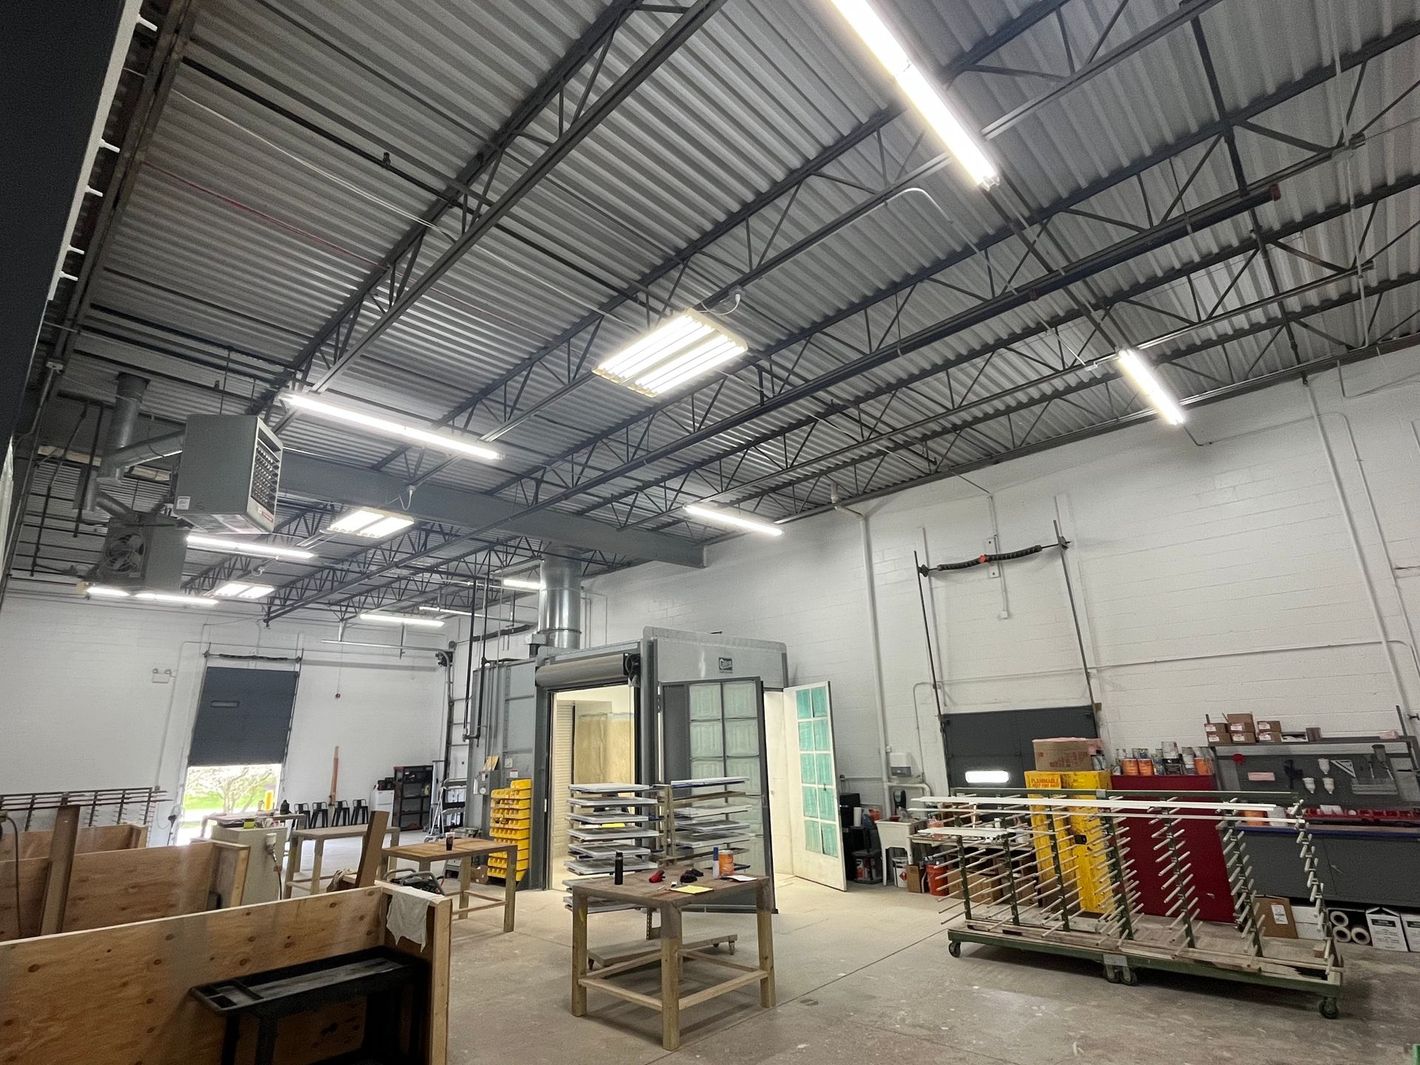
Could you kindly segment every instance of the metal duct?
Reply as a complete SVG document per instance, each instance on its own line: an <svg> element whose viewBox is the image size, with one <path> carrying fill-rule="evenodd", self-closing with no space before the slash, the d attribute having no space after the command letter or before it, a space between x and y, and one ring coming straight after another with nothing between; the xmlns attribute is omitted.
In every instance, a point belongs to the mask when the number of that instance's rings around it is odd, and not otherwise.
<svg viewBox="0 0 1420 1065"><path fill-rule="evenodd" d="M120 373L117 377L116 394L113 412L104 441L102 452L105 457L129 446L133 441L141 411L141 402L148 386L148 380L134 374ZM90 474L85 483L81 509L87 511L96 508L100 477Z"/></svg>
<svg viewBox="0 0 1420 1065"><path fill-rule="evenodd" d="M581 609L581 565L564 557L548 555L543 558L540 568L541 591L539 595L537 636L543 645L559 649L572 650L581 648L582 624Z"/></svg>

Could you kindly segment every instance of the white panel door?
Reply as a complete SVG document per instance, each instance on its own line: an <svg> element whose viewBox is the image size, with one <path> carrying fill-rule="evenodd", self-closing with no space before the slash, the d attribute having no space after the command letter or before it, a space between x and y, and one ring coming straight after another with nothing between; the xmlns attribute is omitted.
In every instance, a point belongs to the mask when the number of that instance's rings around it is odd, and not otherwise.
<svg viewBox="0 0 1420 1065"><path fill-rule="evenodd" d="M784 707L790 752L789 777L797 785L800 802L789 805L799 807L791 827L795 875L840 890L847 890L837 798L837 774L834 753L829 683L824 682L785 688Z"/></svg>

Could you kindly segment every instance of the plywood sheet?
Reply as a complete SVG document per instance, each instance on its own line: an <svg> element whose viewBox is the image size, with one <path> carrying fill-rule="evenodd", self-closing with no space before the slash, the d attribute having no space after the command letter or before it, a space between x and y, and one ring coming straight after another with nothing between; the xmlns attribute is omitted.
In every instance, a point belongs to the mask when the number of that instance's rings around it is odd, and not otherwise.
<svg viewBox="0 0 1420 1065"><path fill-rule="evenodd" d="M196 841L185 846L97 852L76 856L72 877L64 930L75 931L205 911L213 882L217 849L210 841Z"/></svg>
<svg viewBox="0 0 1420 1065"><path fill-rule="evenodd" d="M220 1060L222 1021L188 996L190 987L372 947L384 942L384 891L376 887L0 944L0 1062L44 1062L48 1065L90 1065L94 1063L176 1065ZM291 1065L343 1050L358 1028L348 1009L283 1033L281 1060Z"/></svg>

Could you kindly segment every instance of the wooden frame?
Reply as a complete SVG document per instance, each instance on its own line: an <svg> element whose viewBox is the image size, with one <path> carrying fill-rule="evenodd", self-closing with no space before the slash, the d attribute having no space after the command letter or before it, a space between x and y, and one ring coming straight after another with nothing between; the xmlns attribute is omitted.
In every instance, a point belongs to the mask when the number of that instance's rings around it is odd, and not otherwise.
<svg viewBox="0 0 1420 1065"><path fill-rule="evenodd" d="M0 863L0 940L95 928L205 911L241 904L250 847L201 839L185 846L96 851L72 854L67 879L62 878L62 889L55 886L54 861L47 856ZM19 878L20 914L15 914L14 876Z"/></svg>
<svg viewBox="0 0 1420 1065"><path fill-rule="evenodd" d="M136 849L146 846L148 827L134 822L114 825L79 827L74 852L79 854L101 851ZM49 858L53 834L52 830L31 830L20 833L20 858ZM8 830L0 844L0 861L13 860L13 836Z"/></svg>
<svg viewBox="0 0 1420 1065"><path fill-rule="evenodd" d="M447 1050L448 984L452 902L387 884L372 887L0 944L0 1025L7 1054L17 1061L42 1061L49 1065L89 1065L93 1062L143 1061L145 1065L177 1065L219 1060L225 1023L188 993L195 986L384 945L425 958L431 964L426 1013L415 1021L427 1026L425 1065L445 1065ZM324 1059L358 1045L364 1015L358 1004L348 1003L283 1022L279 1054L282 1061ZM424 948L403 940L394 943L384 927L390 900L404 894L427 906Z"/></svg>
<svg viewBox="0 0 1420 1065"><path fill-rule="evenodd" d="M745 986L759 985L761 1006L768 1009L776 1004L772 930L771 882L765 878L749 881L712 880L699 882L709 893L691 895L676 891L670 871L664 884L651 884L643 876L616 886L610 880L570 883L572 902L572 981L571 1012L576 1016L587 1016L587 990L597 990L660 1012L662 1023L662 1047L669 1052L679 1049L681 1041L680 1012ZM684 909L714 904L726 895L752 890L755 896L758 960L754 966L737 963L683 942L682 919ZM589 975L588 923L589 905L593 899L606 899L660 912L659 945L648 945L646 954L599 969L595 975ZM686 960L708 962L736 972L734 976L687 995L681 995L681 967ZM646 995L613 982L612 978L654 962L656 953L659 957L661 984L660 995Z"/></svg>
<svg viewBox="0 0 1420 1065"><path fill-rule="evenodd" d="M517 877L505 876L502 898L472 890L472 863L476 858L486 863L489 856L503 854L511 866L517 859L518 843L495 840L457 838L451 850L441 842L410 844L387 848L383 852L383 878L387 879L393 873L397 860L414 861L420 871L428 871L434 862L458 861L460 866L458 903L453 912L454 919L465 919L469 913L502 906L504 912L503 932L513 932L515 924ZM469 899L479 899L481 904L475 905Z"/></svg>

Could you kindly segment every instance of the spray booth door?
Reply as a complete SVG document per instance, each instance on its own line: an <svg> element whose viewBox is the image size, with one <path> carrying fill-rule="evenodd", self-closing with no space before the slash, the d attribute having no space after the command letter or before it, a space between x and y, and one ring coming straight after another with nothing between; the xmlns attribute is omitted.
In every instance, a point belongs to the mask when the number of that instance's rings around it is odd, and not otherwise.
<svg viewBox="0 0 1420 1065"><path fill-rule="evenodd" d="M829 683L823 682L785 688L783 722L787 749L789 831L795 875L840 890L846 890L846 868L841 848L842 832L838 808L837 772L834 751Z"/></svg>
<svg viewBox="0 0 1420 1065"><path fill-rule="evenodd" d="M723 777L744 777L744 804L751 808L742 816L753 828L753 838L742 846L737 860L756 874L773 876L768 791L768 759L766 755L762 687L755 679L666 684L661 688L664 720L664 774L667 781Z"/></svg>

